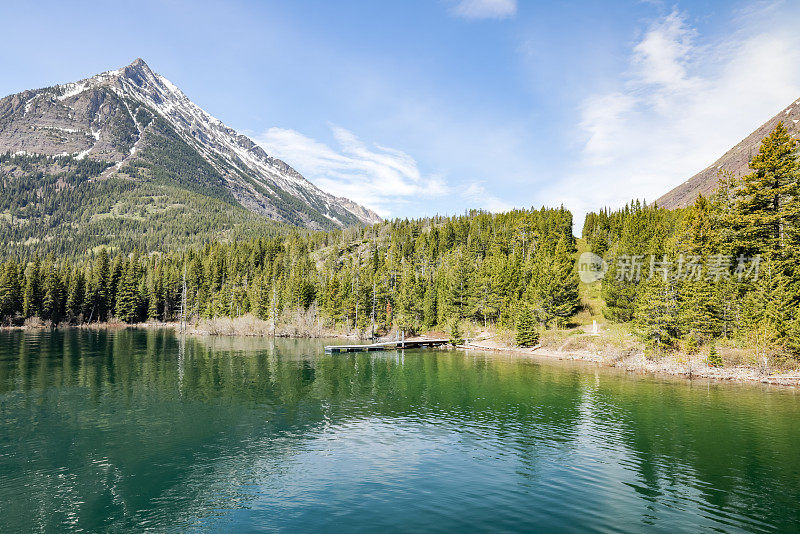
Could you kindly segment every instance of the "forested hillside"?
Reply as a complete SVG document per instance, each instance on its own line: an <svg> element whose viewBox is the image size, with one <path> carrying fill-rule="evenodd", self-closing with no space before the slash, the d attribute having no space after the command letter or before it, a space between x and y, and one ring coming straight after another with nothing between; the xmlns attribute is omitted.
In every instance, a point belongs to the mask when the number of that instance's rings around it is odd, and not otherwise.
<svg viewBox="0 0 800 534"><path fill-rule="evenodd" d="M186 250L149 254L109 254L104 246L76 261L53 255L3 263L0 275L0 316L7 325L35 317L54 323L78 323L118 319L130 323L149 319L169 321L179 319L185 278L187 315L190 320L223 316L234 317L250 313L267 320L286 309L316 310L324 321L365 330L374 322L380 328L402 328L410 332L438 326L447 328L453 321L467 319L486 325L514 326L519 318L547 325L560 324L575 313L579 305L572 216L566 209L517 210L496 215L477 211L458 217L395 221L326 233L294 233L241 241L215 242Z"/></svg>
<svg viewBox="0 0 800 534"><path fill-rule="evenodd" d="M58 157L0 154L0 241L3 245L0 257L22 259L51 253L60 258L76 257L102 246L125 252L171 250L204 243L212 239L238 240L276 234L289 230L287 226L270 221L235 204L227 191L223 190L214 196L207 183L201 191L176 183L184 176L196 174L197 166L172 166L166 176L156 173L135 181L119 175L99 177L112 163L66 156Z"/></svg>
<svg viewBox="0 0 800 534"><path fill-rule="evenodd" d="M756 349L759 355L800 355L800 176L798 172L797 143L780 123L762 142L759 153L750 162L751 173L737 180L731 174L722 174L716 192L709 198L701 196L689 208L672 211L636 202L618 211L605 210L587 215L582 233L589 249L606 259L609 269L601 284L607 319L619 322L632 321L643 338L656 347L669 348L680 342L691 348L702 342L711 343L717 338L735 339Z"/></svg>

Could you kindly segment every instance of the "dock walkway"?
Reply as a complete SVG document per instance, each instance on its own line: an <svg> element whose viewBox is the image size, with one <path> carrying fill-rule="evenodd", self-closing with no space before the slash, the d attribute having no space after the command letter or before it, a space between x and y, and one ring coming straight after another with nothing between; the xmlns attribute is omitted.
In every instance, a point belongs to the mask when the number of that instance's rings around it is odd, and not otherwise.
<svg viewBox="0 0 800 534"><path fill-rule="evenodd" d="M394 350L441 346L449 343L449 339L417 339L415 340L400 340L358 345L337 345L325 346L325 353L331 353L360 352L371 351Z"/></svg>

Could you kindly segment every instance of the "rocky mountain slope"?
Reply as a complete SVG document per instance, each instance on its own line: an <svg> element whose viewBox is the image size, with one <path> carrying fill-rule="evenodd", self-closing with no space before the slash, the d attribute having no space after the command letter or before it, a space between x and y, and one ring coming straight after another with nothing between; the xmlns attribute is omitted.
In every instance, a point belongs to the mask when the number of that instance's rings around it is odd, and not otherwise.
<svg viewBox="0 0 800 534"><path fill-rule="evenodd" d="M754 155L758 153L762 141L781 121L794 138L800 138L800 98L762 125L711 165L661 197L656 201L658 205L669 209L685 207L693 203L699 194L707 196L716 189L720 171L728 171L739 177L749 173L749 162Z"/></svg>
<svg viewBox="0 0 800 534"><path fill-rule="evenodd" d="M122 206L125 212L137 212L140 219L148 219L151 208L170 210L170 205L180 206L183 222L203 221L210 207L234 215L220 230L252 220L244 211L260 218L312 229L329 229L381 221L373 212L346 199L336 197L317 188L286 163L271 157L250 139L228 127L190 101L175 85L153 71L139 58L130 65L77 82L19 93L0 99L0 178L5 196L17 194L21 197L0 199L0 219L19 225L40 226L41 206L36 205L42 194L63 195L65 189L78 191L97 204L97 192L107 193L122 183L121 190L137 192ZM119 205L99 202L110 209L105 212L93 209L88 222L111 218L125 224ZM20 234L27 239L58 239L54 227L40 235ZM67 228L81 222L63 212ZM79 179L66 177L80 167ZM32 188L40 190L37 196L24 195ZM14 240L14 225L4 232ZM40 182L30 179L38 175ZM88 161L97 165L81 164Z"/></svg>

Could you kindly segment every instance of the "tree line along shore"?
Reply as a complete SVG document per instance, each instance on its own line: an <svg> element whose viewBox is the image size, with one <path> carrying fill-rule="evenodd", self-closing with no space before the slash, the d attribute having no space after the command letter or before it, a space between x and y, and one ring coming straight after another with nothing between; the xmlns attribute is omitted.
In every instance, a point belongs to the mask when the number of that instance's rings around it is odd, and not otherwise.
<svg viewBox="0 0 800 534"><path fill-rule="evenodd" d="M604 209L586 216L581 240L574 239L572 214L564 208L519 209L497 215L475 210L459 216L390 221L366 227L327 232L296 231L241 241L213 241L201 246L147 253L101 248L84 255L7 258L0 266L0 321L5 325L77 325L118 321L131 324L149 321L213 325L215 320L239 318L237 327L222 328L238 334L246 323L265 334L281 332L311 335L344 332L366 335L401 330L411 334L434 330L444 331L454 339L487 331L508 345L528 346L581 334L594 319L607 331L634 333L628 344L652 359L673 353L700 354L711 367L735 363L792 367L800 354L800 179L795 142L781 124L763 140L760 152L751 161L752 174L737 179L722 173L718 190L685 209L667 210L637 200L618 210ZM579 249L605 263L597 282L582 285L575 265ZM750 355L728 362L732 350Z"/></svg>

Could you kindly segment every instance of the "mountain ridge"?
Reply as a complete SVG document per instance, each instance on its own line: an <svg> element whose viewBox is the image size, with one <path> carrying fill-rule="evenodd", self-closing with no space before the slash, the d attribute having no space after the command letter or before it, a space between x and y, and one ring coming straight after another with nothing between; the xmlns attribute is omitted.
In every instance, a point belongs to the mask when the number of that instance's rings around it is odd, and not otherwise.
<svg viewBox="0 0 800 534"><path fill-rule="evenodd" d="M189 187L198 194L220 195L253 212L275 221L317 230L380 222L381 218L374 212L349 200L322 191L284 161L270 156L248 137L227 126L195 104L172 82L153 71L140 57L129 65L74 82L19 93L0 99L0 153L95 159L113 164L94 180L116 176L136 180L151 180L155 177ZM196 177L185 171L177 181L169 169L182 166L197 167ZM179 145L183 159L176 160L172 145Z"/></svg>
<svg viewBox="0 0 800 534"><path fill-rule="evenodd" d="M800 99L797 99L760 126L713 163L684 182L663 195L656 200L656 205L669 209L682 208L691 205L700 193L707 197L717 189L720 173L724 171L730 172L737 178L750 173L749 163L753 156L758 153L763 138L773 131L779 122L783 122L792 137L800 139Z"/></svg>

